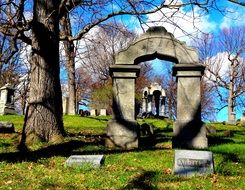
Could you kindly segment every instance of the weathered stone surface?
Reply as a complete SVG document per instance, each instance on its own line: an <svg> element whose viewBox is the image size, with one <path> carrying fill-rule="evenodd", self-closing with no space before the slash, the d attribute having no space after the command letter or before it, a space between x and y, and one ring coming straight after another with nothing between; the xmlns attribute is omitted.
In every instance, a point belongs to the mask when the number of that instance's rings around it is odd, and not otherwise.
<svg viewBox="0 0 245 190"><path fill-rule="evenodd" d="M174 36L170 33L163 27L151 27L147 32L143 34L132 43L125 49L119 52L116 58L116 64L137 64L141 62L146 61L153 59L152 57L160 57L165 56L167 61L168 60L172 61L176 63L186 64L197 63L199 62L197 53L193 48L187 47L185 43L181 42L174 38Z"/></svg>
<svg viewBox="0 0 245 190"><path fill-rule="evenodd" d="M173 67L173 73L177 79L177 118L174 124L173 145L174 148L187 148L185 149L194 148L208 148L208 141L206 137L206 129L204 124L201 120L201 77L204 71L205 67L202 65L198 65L178 64Z"/></svg>
<svg viewBox="0 0 245 190"><path fill-rule="evenodd" d="M106 146L110 148L116 147L120 147L124 149L130 149L138 147L138 141L137 124L135 114L135 80L139 73L140 67L135 65L113 65L110 69L111 75L113 79L113 119L108 123L106 131L107 135Z"/></svg>
<svg viewBox="0 0 245 190"><path fill-rule="evenodd" d="M137 139L135 127L137 125L129 123L136 123L135 118L135 79L138 75L140 68L137 64L139 63L157 58L169 61L176 63L173 69L173 74L177 79L177 119L174 128L173 147L190 148L205 148L208 146L205 128L201 120L201 106L200 101L201 97L200 88L200 81L206 67L198 63L199 61L197 53L194 49L187 47L185 43L176 40L172 34L167 32L165 28L161 27L153 27L143 34L124 50L120 51L116 57L116 64L110 67L110 74L113 80L113 120L108 124L107 131L108 140L106 144L126 148L137 147ZM149 105L151 96L149 96L148 107L148 111L152 111ZM148 102L144 102L144 106L146 106ZM119 130L120 135L116 134ZM130 146L127 145L129 142Z"/></svg>
<svg viewBox="0 0 245 190"><path fill-rule="evenodd" d="M93 116L97 116L97 110L95 109L91 109L90 111L90 115Z"/></svg>
<svg viewBox="0 0 245 190"><path fill-rule="evenodd" d="M66 115L68 114L69 104L69 97L63 97L62 100L63 114Z"/></svg>
<svg viewBox="0 0 245 190"><path fill-rule="evenodd" d="M95 167L97 167L101 166L102 162L103 162L104 156L102 155L73 155L69 157L65 163L65 166L75 167L84 165L85 164L90 164Z"/></svg>
<svg viewBox="0 0 245 190"><path fill-rule="evenodd" d="M187 176L200 175L205 175L214 173L214 167L213 156L212 152L208 151L203 151L185 150L175 150L174 161L174 166L173 173L177 175Z"/></svg>
<svg viewBox="0 0 245 190"><path fill-rule="evenodd" d="M100 109L100 116L106 116L107 114L107 113L106 109Z"/></svg>
<svg viewBox="0 0 245 190"><path fill-rule="evenodd" d="M0 133L11 133L15 132L14 125L13 123L9 122L0 121Z"/></svg>
<svg viewBox="0 0 245 190"><path fill-rule="evenodd" d="M243 111L242 115L240 120L242 125L245 125L245 111Z"/></svg>
<svg viewBox="0 0 245 190"><path fill-rule="evenodd" d="M116 120L110 120L107 126L106 133L107 135L106 140L105 142L107 147L111 149L118 147L124 149L131 149L138 148L138 129L136 121Z"/></svg>
<svg viewBox="0 0 245 190"><path fill-rule="evenodd" d="M207 135L213 135L217 133L215 132L217 132L215 127L213 126L206 126Z"/></svg>
<svg viewBox="0 0 245 190"><path fill-rule="evenodd" d="M236 123L236 113L235 112L231 112L229 116L228 123L228 124L235 125Z"/></svg>
<svg viewBox="0 0 245 190"><path fill-rule="evenodd" d="M6 84L6 85L0 88L0 115L12 114L16 114L16 112L14 104L14 93L15 89L9 84Z"/></svg>

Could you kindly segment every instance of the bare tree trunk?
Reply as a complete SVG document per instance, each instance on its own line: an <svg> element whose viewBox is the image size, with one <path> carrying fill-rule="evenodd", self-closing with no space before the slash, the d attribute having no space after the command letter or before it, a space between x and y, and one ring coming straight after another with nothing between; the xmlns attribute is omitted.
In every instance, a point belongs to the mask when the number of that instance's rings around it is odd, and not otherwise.
<svg viewBox="0 0 245 190"><path fill-rule="evenodd" d="M30 90L29 103L26 115L26 119L22 135L22 142L30 143L40 140L50 142L60 142L63 138L64 130L62 116L62 103L61 88L59 76L60 69L59 64L59 28L58 9L59 1L46 1L38 0L34 2L34 8L33 15L34 13L32 36L32 58L31 69Z"/></svg>
<svg viewBox="0 0 245 190"><path fill-rule="evenodd" d="M230 68L230 77L229 88L228 105L228 123L231 124L235 124L236 120L235 107L235 101L234 103L235 99L233 98L234 92L234 64L232 61Z"/></svg>
<svg viewBox="0 0 245 190"><path fill-rule="evenodd" d="M76 113L76 101L75 96L76 98L75 77L75 61L74 56L75 52L74 45L72 41L65 41L63 42L65 51L66 59L66 67L68 75L68 91L69 95L68 104L68 115L75 115ZM64 16L62 19L61 24L64 35L68 36L72 35L71 26L70 21L68 16Z"/></svg>

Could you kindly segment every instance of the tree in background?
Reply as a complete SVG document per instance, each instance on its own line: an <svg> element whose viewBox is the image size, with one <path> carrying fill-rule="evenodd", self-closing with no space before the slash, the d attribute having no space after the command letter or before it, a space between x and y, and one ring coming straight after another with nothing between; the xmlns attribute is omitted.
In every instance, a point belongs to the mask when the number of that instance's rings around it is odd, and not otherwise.
<svg viewBox="0 0 245 190"><path fill-rule="evenodd" d="M215 88L216 92L216 96L219 100L217 107L218 112L225 107L228 107L228 123L235 123L235 115L236 113L235 108L240 109L238 108L244 107L244 97L242 96L245 92L245 60L244 56L245 38L245 30L244 26L240 26L242 27L237 27L228 29L224 29L216 36L208 35L204 35L201 40L196 43L197 48L199 49L201 62L206 65L206 70L205 75L206 79L210 82L209 86L214 86L211 88Z"/></svg>
<svg viewBox="0 0 245 190"><path fill-rule="evenodd" d="M96 27L93 36L86 36L83 42L86 44L86 48L82 53L78 55L80 66L80 70L87 72L91 76L89 81L92 83L90 92L91 94L90 107L98 110L102 109L106 109L110 115L112 112L111 108L112 102L112 96L111 92L112 88L109 71L109 67L115 63L115 56L117 52L126 47L128 43L132 41L135 38L136 34L130 31L122 25L114 22L115 23L109 23Z"/></svg>
<svg viewBox="0 0 245 190"><path fill-rule="evenodd" d="M19 75L18 72L20 69L20 64L18 60L19 54L17 54L15 48L11 42L11 38L8 36L0 33L0 87L8 83L12 84L13 86L17 84L18 82Z"/></svg>
<svg viewBox="0 0 245 190"><path fill-rule="evenodd" d="M111 23L98 27L93 38L89 38L86 42L87 47L85 52L81 56L81 67L85 69L89 73L93 76L94 83L91 90L91 102L90 107L94 108L99 110L103 108L106 108L109 114L112 113L112 96L111 92L112 88L109 71L109 67L115 63L115 57L117 52L127 47L127 45L131 42L136 38L136 34L130 31L123 26L117 23ZM145 86L148 81L148 75L151 70L151 66L146 63L142 63L142 66L140 74L136 81L136 106L138 109L141 101L142 90Z"/></svg>
<svg viewBox="0 0 245 190"><path fill-rule="evenodd" d="M24 114L26 108L29 85L29 71L30 69L28 59L28 55L26 52L27 48L25 44L18 42L18 43L14 45L10 37L0 33L0 87L1 87L8 83L12 85L15 89L15 101L16 110L23 114ZM24 53L25 55L25 61L22 56ZM21 49L17 53L17 47Z"/></svg>
<svg viewBox="0 0 245 190"><path fill-rule="evenodd" d="M70 115L75 115L76 113L76 93L75 66L75 51L74 42L72 41L67 40L63 40L63 44L65 55L65 66L67 73L68 79L67 83L68 89L68 107L67 114ZM71 22L68 14L67 14L63 16L60 22L61 28L61 35L64 36L71 36L72 34Z"/></svg>
<svg viewBox="0 0 245 190"><path fill-rule="evenodd" d="M93 84L92 75L85 70L81 67L80 67L76 69L76 98L75 98L77 114L79 111L79 105L81 105L87 107L90 101L91 88L92 90L93 88Z"/></svg>
<svg viewBox="0 0 245 190"><path fill-rule="evenodd" d="M95 83L92 85L91 94L90 107L98 110L102 109L106 109L108 113L108 114L112 114L112 81L108 79L109 80L102 82L104 83L99 82Z"/></svg>
<svg viewBox="0 0 245 190"><path fill-rule="evenodd" d="M102 81L107 81L110 77L109 71L109 67L115 63L115 56L117 52L126 47L128 43L132 41L137 35L133 32L132 32L126 28L122 25L114 22L115 23L106 23L108 24L98 26L95 30L92 36L86 36L83 43L87 44L86 45L86 49L80 54L78 54L79 61L82 67L89 73L93 76L93 80L97 82L97 80Z"/></svg>

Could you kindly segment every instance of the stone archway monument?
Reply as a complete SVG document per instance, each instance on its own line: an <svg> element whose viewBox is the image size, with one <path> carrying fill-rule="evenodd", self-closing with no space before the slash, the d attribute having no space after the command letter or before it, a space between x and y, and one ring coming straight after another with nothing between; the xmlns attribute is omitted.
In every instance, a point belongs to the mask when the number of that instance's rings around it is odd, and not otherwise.
<svg viewBox="0 0 245 190"><path fill-rule="evenodd" d="M176 76L177 84L177 118L174 126L172 148L207 148L207 141L205 128L201 119L201 107L200 103L201 99L200 84L201 78L204 72L205 67L199 63L198 56L195 50L186 46L186 44L175 39L171 33L167 32L165 28L161 27L153 27L143 34L125 49L119 52L116 58L116 64L110 67L110 73L113 80L113 118L108 122L107 131L106 146L111 147L120 147L125 149L138 148L138 137L139 139L135 111L135 81L139 74L140 70L139 63L157 58L163 60L171 61L176 64L173 67L173 75Z"/></svg>

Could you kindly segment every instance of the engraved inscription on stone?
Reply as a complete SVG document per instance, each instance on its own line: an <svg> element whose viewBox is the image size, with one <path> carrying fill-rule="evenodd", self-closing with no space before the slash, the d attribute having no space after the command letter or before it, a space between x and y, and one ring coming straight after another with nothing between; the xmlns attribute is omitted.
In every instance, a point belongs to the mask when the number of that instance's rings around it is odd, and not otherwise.
<svg viewBox="0 0 245 190"><path fill-rule="evenodd" d="M212 174L214 171L213 156L212 152L206 151L185 150L184 150L175 150L174 163L174 174L179 175L189 176L196 175L201 175Z"/></svg>
<svg viewBox="0 0 245 190"><path fill-rule="evenodd" d="M103 162L104 156L102 155L73 155L69 157L65 163L65 166L72 166L70 167L76 166L80 166L84 164L90 164L95 167L97 167L101 166L102 162Z"/></svg>
<svg viewBox="0 0 245 190"><path fill-rule="evenodd" d="M207 167L211 165L211 162L209 160L201 159L191 159L185 158L181 158L177 160L177 165L180 166L196 167Z"/></svg>

